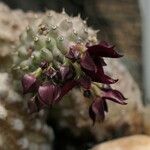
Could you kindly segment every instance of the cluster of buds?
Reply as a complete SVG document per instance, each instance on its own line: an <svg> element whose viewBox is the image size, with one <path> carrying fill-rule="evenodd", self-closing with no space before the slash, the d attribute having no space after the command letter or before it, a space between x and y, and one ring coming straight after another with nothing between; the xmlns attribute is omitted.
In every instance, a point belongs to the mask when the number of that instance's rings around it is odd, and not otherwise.
<svg viewBox="0 0 150 150"><path fill-rule="evenodd" d="M28 105L31 113L36 112L42 109L51 107L63 99L63 98L68 92L74 88L77 88L81 90L86 98L93 99L89 108L89 115L93 122L93 123L97 120L104 120L105 114L108 110L107 104L107 100L110 100L116 103L124 105L127 104L126 99L121 92L114 89L112 89L110 85L115 83L119 80L113 79L104 73L104 66L106 66L104 59L104 57L113 58L123 57L115 51L115 46L113 46L104 41L99 43L94 39L96 39L95 32L90 29L86 27L85 23L79 17L75 18L68 18L73 21L66 20L66 14L55 14L53 18L50 14L47 19L41 19L37 21L34 27L28 27L26 32L22 35L21 40L21 46L19 47L17 61L18 59L17 65L21 66L23 71L22 84L24 94L32 93L33 97L28 101ZM74 28L72 27L78 24L79 28L79 32L76 32ZM57 18L61 19L57 22L57 26L51 25L55 21L59 19ZM60 33L64 35L60 37Z"/></svg>

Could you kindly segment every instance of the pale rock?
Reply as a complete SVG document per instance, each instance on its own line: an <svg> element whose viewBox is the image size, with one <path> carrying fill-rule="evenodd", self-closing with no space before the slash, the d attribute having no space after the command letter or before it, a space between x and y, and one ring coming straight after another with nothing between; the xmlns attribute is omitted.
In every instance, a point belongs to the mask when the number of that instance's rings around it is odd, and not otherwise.
<svg viewBox="0 0 150 150"><path fill-rule="evenodd" d="M12 124L12 128L18 131L23 131L24 127L23 121L21 119L17 118L12 118L10 121L11 126Z"/></svg>
<svg viewBox="0 0 150 150"><path fill-rule="evenodd" d="M150 136L142 135L135 135L133 136L125 137L118 139L106 142L98 145L91 149L92 150L150 150Z"/></svg>
<svg viewBox="0 0 150 150"><path fill-rule="evenodd" d="M22 146L21 147L21 149L28 149L29 145L29 142L27 138L25 137L22 138L18 140L18 145Z"/></svg>
<svg viewBox="0 0 150 150"><path fill-rule="evenodd" d="M5 108L1 103L0 105L0 119L6 119L6 118L8 114L6 109Z"/></svg>

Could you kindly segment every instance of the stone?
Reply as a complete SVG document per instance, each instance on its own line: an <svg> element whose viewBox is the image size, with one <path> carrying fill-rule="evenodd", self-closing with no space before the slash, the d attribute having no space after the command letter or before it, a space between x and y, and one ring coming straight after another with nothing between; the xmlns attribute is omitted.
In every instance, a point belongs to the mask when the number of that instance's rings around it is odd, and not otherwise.
<svg viewBox="0 0 150 150"><path fill-rule="evenodd" d="M92 150L149 150L150 148L150 136L144 135L136 135L132 136L124 137L122 138L106 142L103 143L96 146L91 149Z"/></svg>

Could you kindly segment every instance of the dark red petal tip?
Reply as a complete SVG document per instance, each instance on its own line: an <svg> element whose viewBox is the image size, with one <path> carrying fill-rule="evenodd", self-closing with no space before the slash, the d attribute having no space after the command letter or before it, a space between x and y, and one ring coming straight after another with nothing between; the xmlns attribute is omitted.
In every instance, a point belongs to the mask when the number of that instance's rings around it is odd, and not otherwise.
<svg viewBox="0 0 150 150"><path fill-rule="evenodd" d="M109 89L102 88L101 90L103 91L102 95L102 99L106 100L106 99L110 100L119 104L125 105L128 103L124 102L128 99L124 97L122 93L117 90Z"/></svg>
<svg viewBox="0 0 150 150"><path fill-rule="evenodd" d="M117 79L113 79L110 77L104 74L104 70L103 70L102 66L99 66L96 73L94 72L83 69L83 70L92 80L92 81L101 83L106 84L113 84L117 82L119 80Z"/></svg>
<svg viewBox="0 0 150 150"><path fill-rule="evenodd" d="M95 123L97 117L99 119L97 120L104 121L105 117L105 115L104 110L105 112L103 101L101 98L102 97L96 97L91 105L89 109L89 115L90 117L93 121L93 126Z"/></svg>
<svg viewBox="0 0 150 150"><path fill-rule="evenodd" d="M100 42L99 44L91 46L88 47L87 50L90 54L90 55L103 57L118 58L124 56L119 54L115 51L114 47L115 49L115 46L113 46L104 41Z"/></svg>

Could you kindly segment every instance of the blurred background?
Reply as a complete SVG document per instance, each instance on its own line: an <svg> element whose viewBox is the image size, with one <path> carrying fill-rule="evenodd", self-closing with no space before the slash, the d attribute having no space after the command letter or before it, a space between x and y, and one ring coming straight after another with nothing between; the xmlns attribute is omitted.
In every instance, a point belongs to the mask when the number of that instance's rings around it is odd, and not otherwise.
<svg viewBox="0 0 150 150"><path fill-rule="evenodd" d="M150 100L150 41L150 10L149 8L150 4L150 0L138 0L140 1L132 0L0 0L7 5L12 9L20 9L26 12L30 11L39 12L43 12L48 9L57 11L58 12L62 12L63 7L65 9L66 13L72 16L77 16L79 13L83 19L87 19L87 24L91 27L96 30L100 30L98 33L98 37L100 40L104 40L108 41L116 46L119 51L125 55L121 60L125 65L128 69L139 88L142 97L140 101L146 106L149 104ZM121 137L125 135L129 135L137 133L150 133L149 127L146 132L143 128L143 118L137 117L138 112L140 114L142 113L138 111L129 120L129 118L124 122L120 122L118 129L114 130L114 124L108 123L105 128L111 134L106 135L101 138L97 140L86 127L83 131L80 131L82 134L76 134L71 130L67 128L60 128L58 120L54 116L50 117L47 121L48 125L52 127L54 131L56 139L54 145L55 149L67 150L82 149L82 150L92 146L98 142L96 141L101 141L101 142L118 137ZM146 122L147 127L150 124ZM94 132L97 132L96 128ZM134 120L133 122L130 120ZM147 122L147 115L146 120Z"/></svg>

